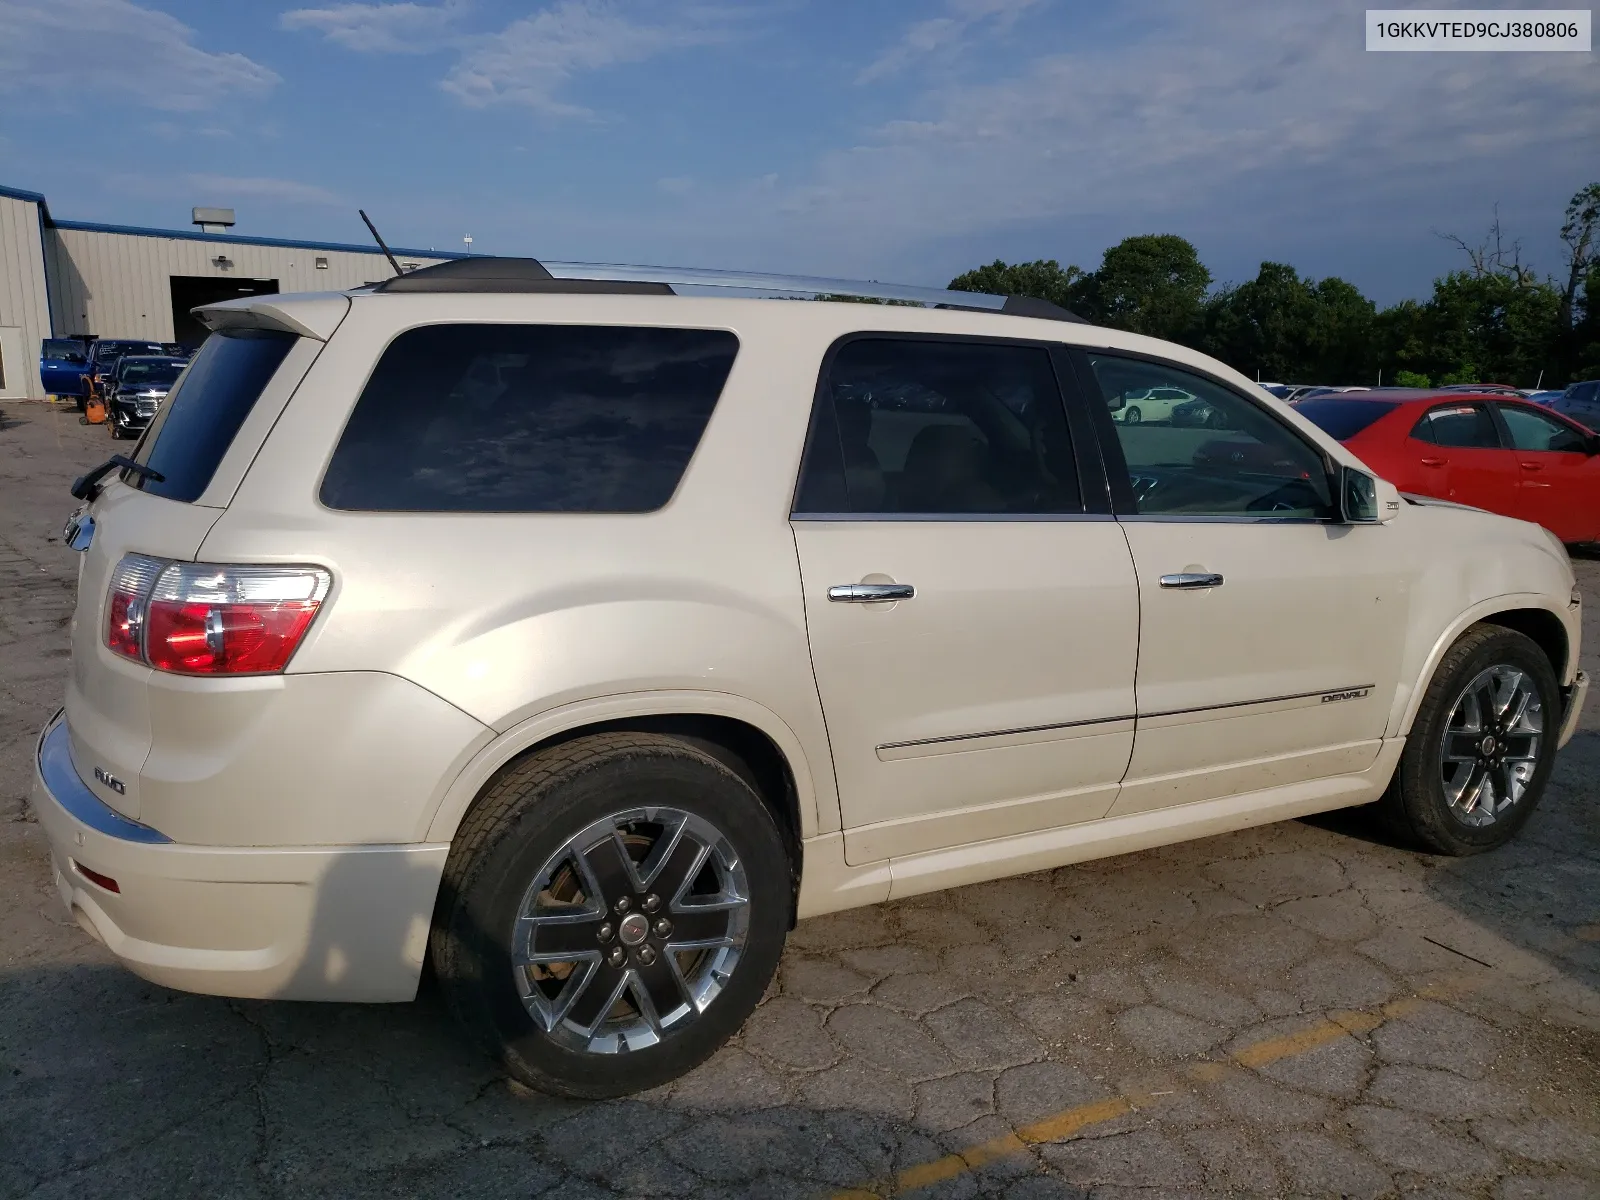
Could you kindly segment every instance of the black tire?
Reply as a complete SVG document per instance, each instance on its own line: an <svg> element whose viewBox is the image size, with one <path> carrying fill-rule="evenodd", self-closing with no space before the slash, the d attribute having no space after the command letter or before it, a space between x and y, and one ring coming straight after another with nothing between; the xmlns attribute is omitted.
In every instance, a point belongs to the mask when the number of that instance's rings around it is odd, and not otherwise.
<svg viewBox="0 0 1600 1200"><path fill-rule="evenodd" d="M1136 425L1142 423L1142 413L1139 407L1135 406L1131 406L1126 409L1123 419L1124 423Z"/></svg>
<svg viewBox="0 0 1600 1200"><path fill-rule="evenodd" d="M1541 798L1553 764L1562 711L1559 684L1550 661L1536 643L1521 633L1493 625L1477 625L1468 630L1445 654L1427 688L1407 740L1396 775L1378 806L1389 829L1429 850L1451 856L1466 856L1495 849L1511 840L1527 821ZM1498 817L1484 825L1472 825L1446 800L1443 738L1465 688L1485 671L1498 666L1516 668L1528 676L1540 702L1542 729L1532 773L1520 797Z"/></svg>
<svg viewBox="0 0 1600 1200"><path fill-rule="evenodd" d="M645 1090L675 1079L704 1061L741 1027L769 985L782 951L792 908L791 865L772 812L745 779L702 749L672 737L640 733L608 733L584 737L537 752L515 763L493 782L464 820L448 855L431 936L431 959L447 1004L468 1031L519 1081L548 1093L579 1098L609 1098ZM707 823L724 838L742 867L748 899L741 951L727 978L702 1011L660 1031L660 1041L622 1053L598 1053L571 1045L573 1037L561 1023L553 1032L533 1016L521 993L535 968L514 968L512 938L529 889L572 838L614 814L646 807L675 809ZM608 945L621 951L621 922ZM639 964L631 957L615 978ZM591 982L606 966L597 960Z"/></svg>

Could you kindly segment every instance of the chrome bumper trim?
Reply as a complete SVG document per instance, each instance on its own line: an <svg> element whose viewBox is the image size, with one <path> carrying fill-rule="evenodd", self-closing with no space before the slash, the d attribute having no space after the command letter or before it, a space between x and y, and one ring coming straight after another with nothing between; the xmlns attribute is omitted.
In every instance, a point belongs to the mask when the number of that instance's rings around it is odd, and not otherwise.
<svg viewBox="0 0 1600 1200"><path fill-rule="evenodd" d="M148 844L169 844L172 839L152 828L123 816L104 803L83 782L71 761L68 733L63 710L54 717L41 736L37 750L37 770L48 792L63 809L78 821L99 833L124 841Z"/></svg>

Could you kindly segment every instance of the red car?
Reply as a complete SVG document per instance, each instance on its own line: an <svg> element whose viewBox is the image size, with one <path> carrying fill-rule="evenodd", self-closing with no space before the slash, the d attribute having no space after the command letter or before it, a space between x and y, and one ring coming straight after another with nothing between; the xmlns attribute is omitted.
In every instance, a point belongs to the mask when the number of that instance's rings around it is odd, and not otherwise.
<svg viewBox="0 0 1600 1200"><path fill-rule="evenodd" d="M1542 524L1567 544L1600 541L1600 437L1575 421L1524 400L1495 394L1396 389L1315 397L1295 405L1296 411L1336 438L1401 491L1443 499Z"/></svg>

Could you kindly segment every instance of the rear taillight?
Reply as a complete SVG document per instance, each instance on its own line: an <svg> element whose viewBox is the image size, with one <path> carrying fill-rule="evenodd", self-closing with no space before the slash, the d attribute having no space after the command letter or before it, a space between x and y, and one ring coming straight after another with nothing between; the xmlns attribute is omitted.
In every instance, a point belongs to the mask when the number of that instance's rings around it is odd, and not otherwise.
<svg viewBox="0 0 1600 1200"><path fill-rule="evenodd" d="M106 643L112 651L134 660L142 660L143 625L148 596L156 581L167 565L166 561L130 553L122 559L113 574L108 595Z"/></svg>
<svg viewBox="0 0 1600 1200"><path fill-rule="evenodd" d="M327 570L317 567L235 566L162 562L130 554L119 564L108 600L107 646L162 671L196 675L270 674L282 671L311 624L332 583Z"/></svg>

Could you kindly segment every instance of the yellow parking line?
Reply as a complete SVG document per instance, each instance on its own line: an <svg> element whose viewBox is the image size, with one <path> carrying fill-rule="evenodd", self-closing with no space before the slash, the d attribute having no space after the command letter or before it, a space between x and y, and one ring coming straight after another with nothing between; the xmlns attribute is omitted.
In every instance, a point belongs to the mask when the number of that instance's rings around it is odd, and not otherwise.
<svg viewBox="0 0 1600 1200"><path fill-rule="evenodd" d="M1007 1156L1025 1151L1029 1146L1066 1140L1088 1128L1158 1104L1180 1088L1163 1088L1159 1082L1146 1089L1061 1111L1008 1133L937 1159L912 1166L894 1176L884 1191L870 1185L834 1193L830 1200L878 1200L885 1195L898 1195L943 1182ZM1227 1061L1208 1061L1191 1064L1182 1071L1190 1082L1212 1082L1239 1068L1254 1069L1308 1052L1349 1035L1369 1032L1385 1022L1415 1010L1423 1001L1461 992L1465 985L1454 980L1368 1011L1340 1011L1294 1033L1253 1043L1236 1050Z"/></svg>

